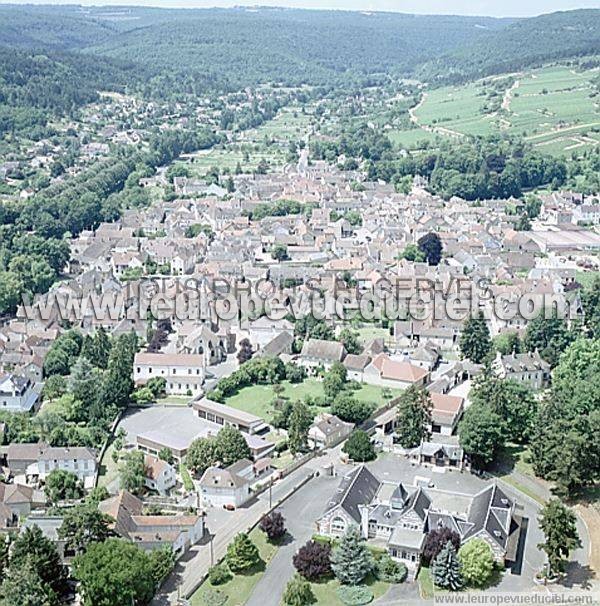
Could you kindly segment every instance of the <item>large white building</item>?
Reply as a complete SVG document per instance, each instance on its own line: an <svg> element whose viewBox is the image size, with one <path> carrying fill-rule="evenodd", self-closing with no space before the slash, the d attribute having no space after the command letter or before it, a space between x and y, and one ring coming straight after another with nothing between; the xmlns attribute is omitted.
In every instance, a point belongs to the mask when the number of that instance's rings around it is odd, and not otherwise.
<svg viewBox="0 0 600 606"><path fill-rule="evenodd" d="M134 383L139 386L143 385L153 378L164 378L166 382L166 394L185 395L195 396L201 393L205 375L204 356L196 354L173 354L140 352L135 355L134 362Z"/></svg>

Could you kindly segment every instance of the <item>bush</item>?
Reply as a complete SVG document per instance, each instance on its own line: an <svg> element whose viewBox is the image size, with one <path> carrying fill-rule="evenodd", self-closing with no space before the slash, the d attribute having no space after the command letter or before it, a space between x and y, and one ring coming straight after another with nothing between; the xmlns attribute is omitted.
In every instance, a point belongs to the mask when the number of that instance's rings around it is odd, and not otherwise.
<svg viewBox="0 0 600 606"><path fill-rule="evenodd" d="M288 444L287 440L283 440L279 442L278 442L275 447L275 452L279 453L280 454L288 450Z"/></svg>
<svg viewBox="0 0 600 606"><path fill-rule="evenodd" d="M329 545L333 547L334 546L338 543L337 539L325 535L315 534L312 537L312 541L316 542L317 543Z"/></svg>
<svg viewBox="0 0 600 606"><path fill-rule="evenodd" d="M390 556L386 554L379 559L377 563L377 578L382 581L395 584L403 582L406 578L407 574L407 569L405 565L399 562L394 561Z"/></svg>
<svg viewBox="0 0 600 606"><path fill-rule="evenodd" d="M341 602L347 606L361 606L370 603L373 599L373 593L369 588L363 585L351 586L342 585L337 591L337 595Z"/></svg>
<svg viewBox="0 0 600 606"><path fill-rule="evenodd" d="M226 564L222 563L223 564L218 564L210 568L208 574L208 578L211 585L221 585L225 583L230 580L232 576Z"/></svg>
<svg viewBox="0 0 600 606"><path fill-rule="evenodd" d="M342 449L353 461L362 462L370 461L376 458L376 454L372 443L367 433L361 430L354 430L347 440Z"/></svg>
<svg viewBox="0 0 600 606"><path fill-rule="evenodd" d="M222 592L218 590L211 589L207 589L203 594L201 603L205 606L222 606L228 601L228 596Z"/></svg>
<svg viewBox="0 0 600 606"><path fill-rule="evenodd" d="M287 606L308 606L314 603L316 600L310 584L300 576L296 574L288 583L283 594L283 603Z"/></svg>

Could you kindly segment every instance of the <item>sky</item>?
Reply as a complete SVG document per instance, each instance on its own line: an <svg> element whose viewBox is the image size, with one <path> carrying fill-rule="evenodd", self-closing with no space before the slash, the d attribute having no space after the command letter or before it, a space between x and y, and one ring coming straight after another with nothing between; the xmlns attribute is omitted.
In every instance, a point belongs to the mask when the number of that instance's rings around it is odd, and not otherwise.
<svg viewBox="0 0 600 606"><path fill-rule="evenodd" d="M320 9L336 9L378 11L388 11L423 14L446 14L503 17L527 17L562 10L569 10L577 8L600 8L600 0L427 0L8 0L0 0L0 4L71 4L94 5L124 5L155 6L169 8L192 7L219 7L260 5Z"/></svg>

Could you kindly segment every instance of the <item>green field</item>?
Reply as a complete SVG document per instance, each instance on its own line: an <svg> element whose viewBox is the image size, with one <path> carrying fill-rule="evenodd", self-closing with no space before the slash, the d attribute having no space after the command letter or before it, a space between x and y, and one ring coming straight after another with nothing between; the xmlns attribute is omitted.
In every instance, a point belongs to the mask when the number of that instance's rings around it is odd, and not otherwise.
<svg viewBox="0 0 600 606"><path fill-rule="evenodd" d="M488 135L496 128L497 118L495 114L484 109L486 88L479 83L473 83L459 87L445 87L429 91L422 105L414 112L419 124L435 129L438 133L450 136L473 135Z"/></svg>
<svg viewBox="0 0 600 606"><path fill-rule="evenodd" d="M564 66L552 66L496 78L489 78L459 86L448 86L427 91L420 105L413 110L414 119L421 130L390 131L390 139L399 146L414 147L423 139L433 144L437 137L458 138L465 136L483 136L495 133L505 133L522 136L541 151L557 155L594 148L600 141L600 98L593 82L599 75L596 70L580 71Z"/></svg>
<svg viewBox="0 0 600 606"><path fill-rule="evenodd" d="M273 406L275 395L271 385L255 385L241 389L236 395L227 398L225 404L258 416L270 422L276 412ZM286 381L282 382L284 389L283 396L290 400L302 400L307 397L323 397L323 391L322 382L312 379L308 379L298 384L293 384ZM358 400L374 402L381 406L386 400L382 393L382 388L373 385L361 384L360 388L351 392ZM398 394L400 390L390 390L394 396Z"/></svg>

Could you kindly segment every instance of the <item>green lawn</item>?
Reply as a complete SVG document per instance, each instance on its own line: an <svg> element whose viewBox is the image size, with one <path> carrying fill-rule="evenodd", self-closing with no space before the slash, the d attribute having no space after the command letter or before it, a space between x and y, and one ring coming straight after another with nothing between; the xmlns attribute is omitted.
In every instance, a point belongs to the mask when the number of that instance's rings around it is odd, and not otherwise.
<svg viewBox="0 0 600 606"><path fill-rule="evenodd" d="M234 575L230 581L217 587L212 587L207 579L194 594L191 599L191 606L204 606L205 602L203 598L204 593L208 588L217 589L227 596L226 606L243 606L250 596L254 588L263 574L267 564L275 554L278 546L267 541L264 533L256 528L249 535L251 539L258 548L261 560L261 562L247 573Z"/></svg>
<svg viewBox="0 0 600 606"><path fill-rule="evenodd" d="M188 406L192 400L192 396L179 396L169 395L156 401L154 405L184 406Z"/></svg>
<svg viewBox="0 0 600 606"><path fill-rule="evenodd" d="M255 385L241 389L236 395L228 398L225 403L230 406L261 417L268 421L272 421L275 411L272 405L275 394L271 385ZM284 389L283 396L291 400L301 400L307 397L324 397L322 383L316 379L310 378L301 383L293 384L286 381L282 382ZM382 388L377 386L362 384L360 388L352 392L355 397L362 401L371 401L381 406L386 400L382 394ZM401 390L391 390L393 396L397 395Z"/></svg>
<svg viewBox="0 0 600 606"><path fill-rule="evenodd" d="M500 458L500 468L497 473L498 477L518 490L522 492L539 503L543 505L545 502L536 491L532 490L529 486L525 485L516 478L510 473L513 469L518 472L535 480L535 475L529 458L530 454L529 449L521 445L509 444L504 447L503 452Z"/></svg>
<svg viewBox="0 0 600 606"><path fill-rule="evenodd" d="M179 468L179 473L180 473L185 490L189 492L194 490L194 484L187 468L184 463L180 463Z"/></svg>
<svg viewBox="0 0 600 606"><path fill-rule="evenodd" d="M391 342L393 338L390 334L389 329L376 326L365 326L357 329L359 341L364 345L370 341L377 338L383 338L386 344Z"/></svg>
<svg viewBox="0 0 600 606"><path fill-rule="evenodd" d="M271 170L281 169L286 162L286 158L289 148L289 142L302 139L309 130L311 115L302 114L300 107L292 107L281 109L273 119L256 128L234 133L233 140L225 144L215 146L208 150L202 150L189 155L185 163L192 177L203 179L213 166L233 172L238 164L244 172L250 172L255 170L261 160L266 160Z"/></svg>
<svg viewBox="0 0 600 606"><path fill-rule="evenodd" d="M594 281L596 277L600 276L600 272L596 271L576 271L576 281L580 284L586 289L590 288Z"/></svg>
<svg viewBox="0 0 600 606"><path fill-rule="evenodd" d="M333 578L322 582L311 583L311 587L316 599L316 603L328 606L342 606L343 604L337 594L337 590L340 586L340 582ZM390 587L390 584L370 577L365 584L370 588L374 596L374 600L376 600L384 595Z"/></svg>
<svg viewBox="0 0 600 606"><path fill-rule="evenodd" d="M431 599L434 595L435 591L430 569L428 567L422 566L419 571L417 579L419 583L420 593L422 599Z"/></svg>
<svg viewBox="0 0 600 606"><path fill-rule="evenodd" d="M118 479L118 464L113 461L112 454L115 451L114 444L112 441L105 451L104 455L99 465L98 486L108 487L109 484Z"/></svg>

